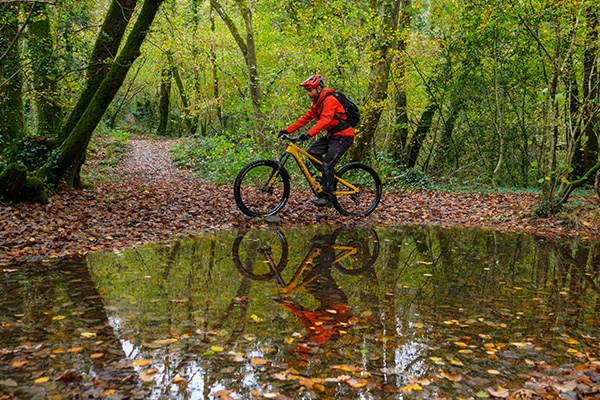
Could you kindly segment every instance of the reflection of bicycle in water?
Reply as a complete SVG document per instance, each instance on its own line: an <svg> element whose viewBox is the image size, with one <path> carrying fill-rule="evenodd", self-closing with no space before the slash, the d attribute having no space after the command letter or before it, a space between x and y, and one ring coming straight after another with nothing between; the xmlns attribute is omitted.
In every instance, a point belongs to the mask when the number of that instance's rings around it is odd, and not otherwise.
<svg viewBox="0 0 600 400"><path fill-rule="evenodd" d="M335 269L345 274L356 275L362 274L371 269L379 254L379 241L374 230L367 228L339 228L332 233L314 236L310 242L311 248L291 278L287 280L281 275L288 263L288 242L280 230L249 231L237 237L234 243L232 253L235 265L242 274L254 280L275 280L280 287L277 300L282 306L296 315L306 328L308 335L299 345L296 351L305 356L311 354L331 340L337 339L351 323L353 319L346 295L337 284L332 275L332 270ZM293 300L292 293L304 288L320 305L310 309Z"/></svg>

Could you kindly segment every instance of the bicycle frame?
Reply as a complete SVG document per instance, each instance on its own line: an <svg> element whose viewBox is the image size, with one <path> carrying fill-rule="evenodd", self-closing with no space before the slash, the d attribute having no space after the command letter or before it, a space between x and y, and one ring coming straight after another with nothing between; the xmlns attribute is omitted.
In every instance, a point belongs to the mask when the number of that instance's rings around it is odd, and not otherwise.
<svg viewBox="0 0 600 400"><path fill-rule="evenodd" d="M318 159L291 141L278 161L279 168L283 168L290 157L290 156L294 158L304 176L312 189L316 193L321 193L323 190L322 186L317 181L310 172L302 159L302 155L306 157L310 160L318 165L322 165L322 161ZM336 175L334 175L335 180L342 184L346 189L341 191L337 190L333 192L333 195L350 195L359 193L359 188L356 186L340 178ZM274 183L276 174L269 179L268 186L270 186Z"/></svg>
<svg viewBox="0 0 600 400"><path fill-rule="evenodd" d="M322 249L318 248L313 248L302 262L300 266L295 272L289 283L286 284L281 275L277 270L271 257L268 257L267 263L272 272L275 274L276 280L282 288L281 291L282 295L286 296L310 283L315 278L305 281L301 281L302 276L307 269L313 265L313 260L321 254ZM334 265L346 258L355 255L358 251L357 247L345 245L333 245L332 248L336 252L336 256L331 265Z"/></svg>

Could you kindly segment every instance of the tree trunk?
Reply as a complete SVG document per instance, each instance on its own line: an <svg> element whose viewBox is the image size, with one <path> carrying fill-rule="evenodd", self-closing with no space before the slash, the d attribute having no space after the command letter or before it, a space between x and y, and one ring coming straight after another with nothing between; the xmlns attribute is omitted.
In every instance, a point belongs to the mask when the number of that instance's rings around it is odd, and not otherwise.
<svg viewBox="0 0 600 400"><path fill-rule="evenodd" d="M18 42L20 34L18 19L20 4L16 3L0 3L0 20L3 21L3 25L0 29L0 152L5 150L6 146L11 140L22 137L24 133L24 125L22 88L23 80L21 69L21 65L20 52Z"/></svg>
<svg viewBox="0 0 600 400"><path fill-rule="evenodd" d="M62 127L59 143L67 138L87 108L93 97L106 76L118 51L122 39L134 10L137 0L112 0L108 11L95 43L87 70L86 85L68 119Z"/></svg>
<svg viewBox="0 0 600 400"><path fill-rule="evenodd" d="M56 96L56 76L57 72L54 55L53 40L50 25L50 20L46 3L33 3L34 14L28 25L29 37L29 46L31 50L31 54L33 73L33 85L35 92L35 96L37 116L37 128L38 132L44 135L54 136L57 132L60 121L62 110L55 100Z"/></svg>
<svg viewBox="0 0 600 400"><path fill-rule="evenodd" d="M164 66L161 72L160 94L159 107L159 125L156 133L159 135L166 135L167 133L168 123L170 115L169 111L170 101L171 85L172 75L171 68L168 64Z"/></svg>
<svg viewBox="0 0 600 400"><path fill-rule="evenodd" d="M169 53L168 57L171 68L171 72L176 84L180 97L182 103L184 119L184 123L188 134L192 135L196 132L198 124L198 117L191 114L191 104L184 86L183 82L179 73L179 68L175 63L172 56Z"/></svg>
<svg viewBox="0 0 600 400"><path fill-rule="evenodd" d="M210 14L211 40L211 44L209 57L211 62L212 77L213 83L213 94L217 109L217 118L218 118L222 128L224 128L223 113L223 101L221 97L220 90L220 85L218 72L216 36L215 27L214 10L211 6Z"/></svg>
<svg viewBox="0 0 600 400"><path fill-rule="evenodd" d="M216 0L210 0L211 5L221 18L229 30L241 51L247 67L249 76L249 90L252 104L255 129L256 134L262 133L262 113L260 109L260 102L261 92L257 61L251 8L246 4L246 0L236 0L237 5L244 20L246 33L246 38L245 40L239 32L234 22L226 12L222 5Z"/></svg>
<svg viewBox="0 0 600 400"><path fill-rule="evenodd" d="M73 162L84 155L94 130L123 82L132 64L140 54L140 48L148 32L158 10L163 0L145 0L135 24L132 29L123 48L119 53L106 77L102 82L94 95L85 111L67 138L52 156L37 173L46 182L52 184L58 184L61 179Z"/></svg>
<svg viewBox="0 0 600 400"><path fill-rule="evenodd" d="M351 158L355 160L365 160L368 149L373 141L378 124L385 107L385 102L387 98L387 91L392 53L392 50L398 45L398 41L395 39L398 27L399 15L401 6L408 6L411 0L388 0L383 6L382 24L383 24L381 32L377 39L379 42L371 69L367 93L363 108L363 115L362 120L358 127L354 145L351 149ZM375 9L371 12L378 13ZM372 7L375 7L372 2Z"/></svg>
<svg viewBox="0 0 600 400"><path fill-rule="evenodd" d="M112 0L106 16L95 43L90 59L86 76L86 85L68 119L62 126L58 142L59 146L66 139L79 121L108 72L117 53L124 34L134 10L137 0ZM80 174L81 167L85 161L85 151L72 162L70 167L63 175L68 184L77 188L81 187Z"/></svg>
<svg viewBox="0 0 600 400"><path fill-rule="evenodd" d="M422 147L424 141L431 127L431 124L437 108L437 104L430 104L423 112L416 130L406 150L406 168L409 169L415 167L418 160L419 153Z"/></svg>

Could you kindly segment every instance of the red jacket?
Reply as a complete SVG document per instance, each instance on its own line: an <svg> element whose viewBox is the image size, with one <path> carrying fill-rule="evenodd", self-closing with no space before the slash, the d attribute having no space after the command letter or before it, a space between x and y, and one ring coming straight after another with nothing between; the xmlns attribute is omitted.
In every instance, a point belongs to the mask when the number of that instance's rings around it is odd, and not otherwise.
<svg viewBox="0 0 600 400"><path fill-rule="evenodd" d="M308 135L313 137L323 130L329 130L335 128L341 121L346 119L346 114L343 105L332 95L335 90L328 88L324 88L319 97L312 105L308 112L301 117L293 124L286 128L287 133L293 133L313 120L317 120L317 123L308 131ZM333 134L333 136L343 136L354 137L354 131L352 127L349 127Z"/></svg>

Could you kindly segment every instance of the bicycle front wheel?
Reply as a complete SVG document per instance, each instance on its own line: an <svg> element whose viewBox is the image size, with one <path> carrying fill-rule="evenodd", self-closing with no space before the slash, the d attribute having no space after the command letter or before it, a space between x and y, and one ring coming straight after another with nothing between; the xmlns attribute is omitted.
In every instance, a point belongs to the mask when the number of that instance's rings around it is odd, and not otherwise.
<svg viewBox="0 0 600 400"><path fill-rule="evenodd" d="M239 209L245 214L251 217L255 217L271 215L275 214L282 209L288 200L290 189L290 178L288 173L284 168L280 168L278 162L271 160L257 160L246 165L239 173L234 184L234 198Z"/></svg>
<svg viewBox="0 0 600 400"><path fill-rule="evenodd" d="M381 181L377 173L368 165L361 163L351 163L342 167L337 173L336 186L334 190L335 196L333 200L333 204L337 211L343 215L352 216L364 216L368 215L374 211L379 203L382 195L382 186ZM350 184L359 189L356 193L347 185L343 183L345 182Z"/></svg>

